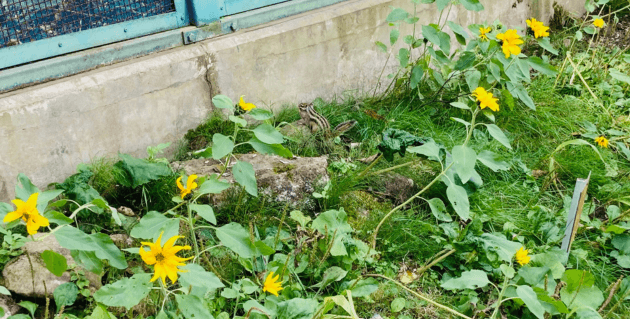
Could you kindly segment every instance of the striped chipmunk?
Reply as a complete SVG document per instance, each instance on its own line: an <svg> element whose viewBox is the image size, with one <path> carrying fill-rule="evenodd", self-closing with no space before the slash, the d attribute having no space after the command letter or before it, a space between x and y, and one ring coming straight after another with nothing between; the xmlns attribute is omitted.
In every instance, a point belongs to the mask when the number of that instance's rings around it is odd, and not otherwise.
<svg viewBox="0 0 630 319"><path fill-rule="evenodd" d="M355 120L346 121L341 123L331 130L330 124L326 118L314 110L313 103L300 103L298 106L301 118L301 122L311 129L311 133L315 133L321 130L328 137L335 137L340 135L354 127L358 122Z"/></svg>

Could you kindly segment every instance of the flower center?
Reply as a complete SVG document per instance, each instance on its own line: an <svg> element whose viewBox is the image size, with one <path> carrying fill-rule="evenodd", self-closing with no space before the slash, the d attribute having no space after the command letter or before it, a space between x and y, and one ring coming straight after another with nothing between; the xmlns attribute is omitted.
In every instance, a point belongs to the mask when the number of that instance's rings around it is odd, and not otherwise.
<svg viewBox="0 0 630 319"><path fill-rule="evenodd" d="M165 258L163 254L162 253L158 253L156 256L156 261L159 262L163 261Z"/></svg>
<svg viewBox="0 0 630 319"><path fill-rule="evenodd" d="M27 221L30 219L30 214L26 213L23 214L23 218L26 222Z"/></svg>

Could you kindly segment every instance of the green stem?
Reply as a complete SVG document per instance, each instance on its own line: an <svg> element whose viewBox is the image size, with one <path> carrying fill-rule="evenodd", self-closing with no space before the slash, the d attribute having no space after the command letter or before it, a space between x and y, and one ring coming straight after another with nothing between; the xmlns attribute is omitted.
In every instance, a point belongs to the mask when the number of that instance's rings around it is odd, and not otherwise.
<svg viewBox="0 0 630 319"><path fill-rule="evenodd" d="M198 258L200 255L200 253L196 237L194 224L194 220L192 215L192 211L189 204L188 206L187 204L188 220L189 226L190 228L191 238L193 242L194 246L195 254L195 258Z"/></svg>
<svg viewBox="0 0 630 319"><path fill-rule="evenodd" d="M503 286L499 294L497 301L497 305L491 317L491 319L497 318L496 317L499 312L499 311L503 296L508 285L507 284L509 279L506 276L504 280Z"/></svg>
<svg viewBox="0 0 630 319"><path fill-rule="evenodd" d="M460 317L468 319L472 319L472 318L461 313L453 309L438 303L428 298L423 296L416 292L408 288L402 284L397 281L383 275L377 274L367 274L366 277L376 277L385 279L390 281L417 297L443 310L447 311Z"/></svg>
<svg viewBox="0 0 630 319"><path fill-rule="evenodd" d="M357 177L357 178L361 178L362 177L370 170L376 165L383 156L383 154L379 154L379 155L373 162L369 164L369 166L360 173Z"/></svg>
<svg viewBox="0 0 630 319"><path fill-rule="evenodd" d="M416 161L411 161L409 162L408 162L391 167L374 172L369 174L370 175L378 175L384 173L400 168L412 165L418 162Z"/></svg>

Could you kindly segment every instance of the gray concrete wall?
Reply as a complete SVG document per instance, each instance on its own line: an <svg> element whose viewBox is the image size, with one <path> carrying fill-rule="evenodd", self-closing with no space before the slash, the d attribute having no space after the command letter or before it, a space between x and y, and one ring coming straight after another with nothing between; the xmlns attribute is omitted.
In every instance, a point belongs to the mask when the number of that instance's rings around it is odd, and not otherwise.
<svg viewBox="0 0 630 319"><path fill-rule="evenodd" d="M250 102L276 109L284 104L310 101L318 97L330 99L349 93L361 95L374 88L388 55L375 50L374 41L388 42L390 28L385 20L392 6L414 11L410 0L351 0L339 4L194 44L0 95L0 201L7 201L14 196L15 178L19 172L26 173L38 187L60 181L75 171L76 165L101 156L114 156L119 152L143 156L147 146L167 142L176 142L189 130L201 123L211 110L211 95L222 93L235 99L244 94ZM508 23L517 21L521 27L534 11L540 19L548 20L551 7L543 0L488 0L483 2L487 9L479 13L469 12L455 5L447 17L461 24L493 22L496 18ZM417 7L421 22L437 21L438 16L434 5L421 5ZM397 62L391 58L384 73L395 71ZM405 26L400 35L412 33L411 26Z"/></svg>

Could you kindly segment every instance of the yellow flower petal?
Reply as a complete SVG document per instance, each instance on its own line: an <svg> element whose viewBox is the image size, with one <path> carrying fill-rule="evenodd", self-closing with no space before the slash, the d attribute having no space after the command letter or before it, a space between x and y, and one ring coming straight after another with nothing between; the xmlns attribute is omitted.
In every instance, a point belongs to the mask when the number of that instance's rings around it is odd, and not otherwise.
<svg viewBox="0 0 630 319"><path fill-rule="evenodd" d="M603 28L605 24L603 19L599 18L599 19L594 20L593 25L598 28Z"/></svg>
<svg viewBox="0 0 630 319"><path fill-rule="evenodd" d="M139 252L143 261L148 265L153 265L154 269L154 275L150 281L152 282L160 278L165 286L167 276L174 285L178 278L177 272L186 272L178 268L180 266L185 266L186 264L181 262L194 258L192 257L186 258L182 258L175 255L178 251L186 249L190 250L190 246L175 246L174 244L176 240L184 236L173 236L167 240L164 246L161 246L162 232L155 243L142 242L142 245L150 247L149 251L144 250L144 246L140 248Z"/></svg>
<svg viewBox="0 0 630 319"><path fill-rule="evenodd" d="M253 109L257 107L252 103L246 103L243 98L245 96L241 96L239 101L239 105L245 112L249 111Z"/></svg>
<svg viewBox="0 0 630 319"><path fill-rule="evenodd" d="M522 247L516 252L515 257L516 261L522 266L527 264L530 262L531 258L532 257L528 256L529 251L524 249L524 247Z"/></svg>
<svg viewBox="0 0 630 319"><path fill-rule="evenodd" d="M264 292L268 292L276 296L278 296L278 292L284 289L281 285L282 281L278 282L279 276L279 275L274 276L274 272L270 272L266 278L263 286L263 290Z"/></svg>

